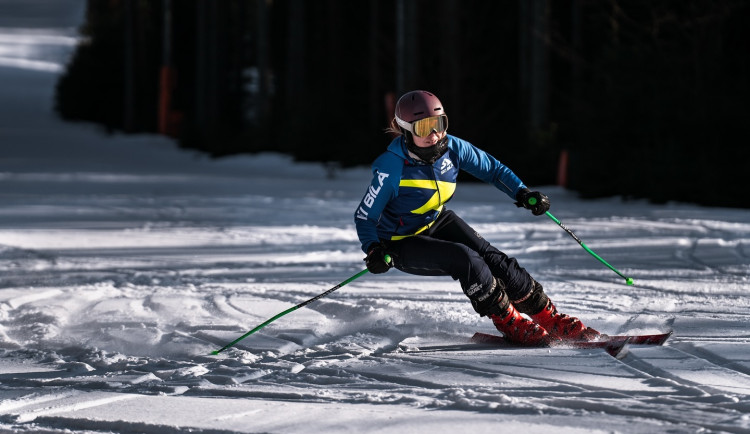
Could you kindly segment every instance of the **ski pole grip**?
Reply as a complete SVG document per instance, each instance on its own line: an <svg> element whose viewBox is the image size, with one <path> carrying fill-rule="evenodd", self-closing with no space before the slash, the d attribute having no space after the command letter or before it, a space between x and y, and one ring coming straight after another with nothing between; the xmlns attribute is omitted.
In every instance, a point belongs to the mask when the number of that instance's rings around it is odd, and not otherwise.
<svg viewBox="0 0 750 434"><path fill-rule="evenodd" d="M387 254L384 256L384 260L387 264L391 264L392 260L391 256Z"/></svg>

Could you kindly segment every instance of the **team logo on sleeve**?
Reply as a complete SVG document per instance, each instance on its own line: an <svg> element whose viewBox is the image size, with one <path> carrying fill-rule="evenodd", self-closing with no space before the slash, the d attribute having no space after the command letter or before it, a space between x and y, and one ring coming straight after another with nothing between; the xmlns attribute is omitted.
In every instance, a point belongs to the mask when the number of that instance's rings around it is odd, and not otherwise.
<svg viewBox="0 0 750 434"><path fill-rule="evenodd" d="M384 181L390 175L386 173L382 173L378 172L378 184L377 188L372 185L370 185L366 194L362 201L362 205L358 209L356 215L358 219L366 220L368 216L368 212L374 203L377 196L383 187Z"/></svg>

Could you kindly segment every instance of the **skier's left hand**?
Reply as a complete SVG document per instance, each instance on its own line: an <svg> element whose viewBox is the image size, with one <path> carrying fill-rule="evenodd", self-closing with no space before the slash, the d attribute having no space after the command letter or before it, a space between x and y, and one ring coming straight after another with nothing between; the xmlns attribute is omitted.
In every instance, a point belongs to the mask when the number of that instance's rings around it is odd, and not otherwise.
<svg viewBox="0 0 750 434"><path fill-rule="evenodd" d="M550 202L547 196L537 191L531 191L527 188L519 190L516 196L516 206L525 208L531 210L532 214L538 216L543 214L550 209Z"/></svg>

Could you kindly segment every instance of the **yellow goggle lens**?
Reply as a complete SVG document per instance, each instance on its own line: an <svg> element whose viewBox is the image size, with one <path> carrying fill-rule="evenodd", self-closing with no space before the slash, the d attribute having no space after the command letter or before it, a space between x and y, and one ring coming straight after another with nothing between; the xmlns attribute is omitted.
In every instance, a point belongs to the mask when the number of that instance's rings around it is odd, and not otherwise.
<svg viewBox="0 0 750 434"><path fill-rule="evenodd" d="M442 133L447 129L448 123L447 116L442 115L440 116L436 116L430 117L413 122L412 125L413 133L419 137L425 137L429 135L434 131L438 133Z"/></svg>

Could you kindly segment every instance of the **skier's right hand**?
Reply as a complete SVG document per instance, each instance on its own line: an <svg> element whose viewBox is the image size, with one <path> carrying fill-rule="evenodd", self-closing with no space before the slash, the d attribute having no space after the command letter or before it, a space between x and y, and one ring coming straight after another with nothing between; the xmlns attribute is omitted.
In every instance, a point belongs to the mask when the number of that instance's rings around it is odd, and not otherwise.
<svg viewBox="0 0 750 434"><path fill-rule="evenodd" d="M392 262L386 262L386 257L385 246L381 243L373 243L368 249L367 257L364 260L369 271L374 274L386 273L392 266Z"/></svg>

